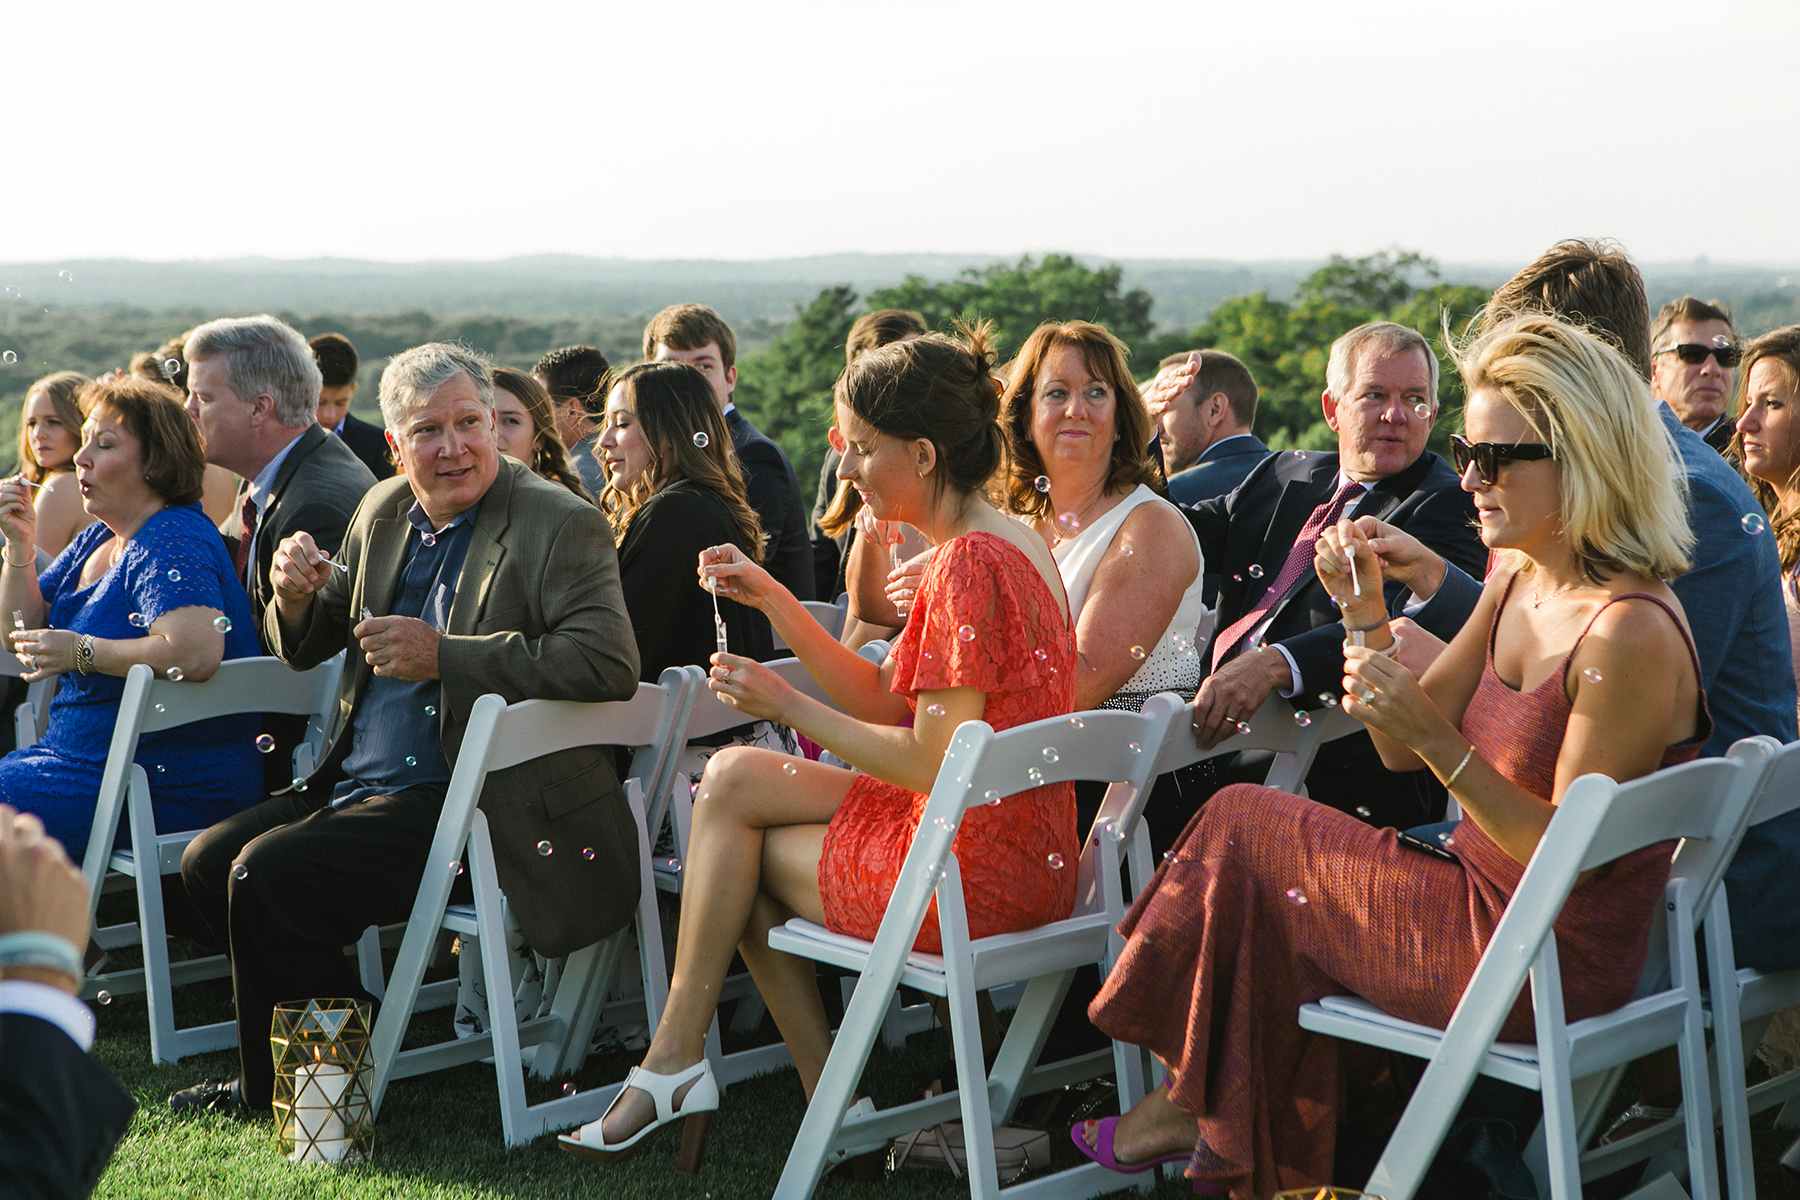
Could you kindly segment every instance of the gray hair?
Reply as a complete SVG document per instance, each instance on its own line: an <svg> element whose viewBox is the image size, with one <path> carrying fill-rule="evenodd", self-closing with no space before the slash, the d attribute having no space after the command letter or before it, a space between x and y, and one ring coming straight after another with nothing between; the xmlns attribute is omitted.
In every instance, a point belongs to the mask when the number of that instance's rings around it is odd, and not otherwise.
<svg viewBox="0 0 1800 1200"><path fill-rule="evenodd" d="M427 343L407 350L392 358L382 374L379 386L379 403L386 428L398 435L401 424L412 410L424 406L436 390L460 373L468 375L474 383L483 406L491 411L493 404L493 387L491 365L483 356L468 347L451 343Z"/></svg>
<svg viewBox="0 0 1800 1200"><path fill-rule="evenodd" d="M1326 374L1327 390L1339 403L1352 399L1348 394L1354 383L1354 370L1363 346L1369 346L1381 358L1390 358L1416 349L1424 355L1429 371L1429 398L1434 410L1438 404L1439 362L1426 339L1416 330L1391 322L1372 322L1354 328L1336 339L1330 349Z"/></svg>
<svg viewBox="0 0 1800 1200"><path fill-rule="evenodd" d="M254 317L215 320L199 326L187 334L183 354L188 364L224 355L227 384L238 399L246 402L265 392L273 398L275 419L285 427L302 429L315 422L323 375L303 334L276 318L266 314Z"/></svg>

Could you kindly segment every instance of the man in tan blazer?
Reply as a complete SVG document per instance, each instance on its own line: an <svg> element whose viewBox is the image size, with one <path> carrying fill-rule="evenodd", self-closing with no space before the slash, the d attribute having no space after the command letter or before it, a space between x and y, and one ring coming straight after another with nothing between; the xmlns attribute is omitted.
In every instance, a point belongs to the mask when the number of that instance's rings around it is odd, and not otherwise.
<svg viewBox="0 0 1800 1200"><path fill-rule="evenodd" d="M301 670L348 651L339 700L341 726L320 770L305 785L212 828L188 846L181 873L195 908L232 951L242 1072L239 1080L207 1082L170 1097L176 1109L267 1110L273 1085L267 1040L272 1006L294 998L360 994L355 972L342 951L367 925L404 922L410 911L470 709L479 695L588 701L624 700L634 694L639 666L608 522L594 507L497 453L492 433L492 384L487 364L461 347L430 343L395 357L381 377L381 406L402 477L379 482L359 507L334 563L304 531L282 541L270 567L274 598L262 614L264 641ZM592 747L563 751L491 776L481 799L493 836L501 885L533 949L552 958L590 944L627 923L639 896L634 826L607 751Z"/></svg>

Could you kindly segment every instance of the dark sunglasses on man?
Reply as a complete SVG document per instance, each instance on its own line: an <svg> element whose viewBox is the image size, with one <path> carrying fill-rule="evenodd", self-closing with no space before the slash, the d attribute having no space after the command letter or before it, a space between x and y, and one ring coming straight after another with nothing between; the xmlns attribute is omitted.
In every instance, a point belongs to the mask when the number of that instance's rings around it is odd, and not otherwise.
<svg viewBox="0 0 1800 1200"><path fill-rule="evenodd" d="M1471 443L1460 435L1452 435L1450 439L1453 460L1459 476L1466 472L1471 461L1475 464L1478 477L1484 485L1492 486L1497 480L1499 467L1513 461L1532 461L1553 458L1552 448L1542 443L1507 443L1487 442Z"/></svg>
<svg viewBox="0 0 1800 1200"><path fill-rule="evenodd" d="M1702 364L1710 354L1722 369L1735 369L1742 359L1742 350L1724 335L1715 335L1708 344L1682 343L1656 351L1654 356L1674 353L1684 365L1694 366Z"/></svg>

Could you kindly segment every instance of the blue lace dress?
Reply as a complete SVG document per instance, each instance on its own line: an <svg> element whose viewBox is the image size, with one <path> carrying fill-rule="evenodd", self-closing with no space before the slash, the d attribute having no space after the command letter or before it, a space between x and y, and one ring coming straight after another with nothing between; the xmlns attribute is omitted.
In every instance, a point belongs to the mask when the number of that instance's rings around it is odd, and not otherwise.
<svg viewBox="0 0 1800 1200"><path fill-rule="evenodd" d="M225 659L252 657L261 653L247 596L235 575L218 532L197 504L164 510L150 518L126 545L118 563L89 588L79 585L83 565L111 531L98 520L82 530L39 579L50 626L107 639L132 640L149 635L130 619L140 613L144 627L170 611L195 605L221 610L232 622L225 636ZM49 709L47 730L35 745L0 757L0 800L38 816L77 862L85 850L124 682L122 676L62 674L60 688ZM261 719L254 713L217 718L141 737L136 757L149 776L156 824L160 832L200 829L262 800L262 765L255 746ZM126 822L120 821L121 844L129 843Z"/></svg>

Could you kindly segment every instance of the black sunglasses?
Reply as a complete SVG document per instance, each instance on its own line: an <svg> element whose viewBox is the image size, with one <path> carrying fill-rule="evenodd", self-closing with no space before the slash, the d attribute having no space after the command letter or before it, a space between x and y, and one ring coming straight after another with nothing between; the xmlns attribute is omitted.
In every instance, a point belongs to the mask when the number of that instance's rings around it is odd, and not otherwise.
<svg viewBox="0 0 1800 1200"><path fill-rule="evenodd" d="M1669 347L1656 352L1657 355L1673 353L1686 365L1698 365L1704 362L1709 355L1714 357L1720 367L1726 369L1735 369L1742 360L1743 350L1735 345L1721 346L1685 343Z"/></svg>
<svg viewBox="0 0 1800 1200"><path fill-rule="evenodd" d="M1551 447L1542 443L1506 443L1486 442L1472 443L1460 435L1452 435L1450 439L1453 459L1459 476L1466 472L1471 461L1475 464L1477 474L1482 483L1491 486L1496 482L1499 468L1509 462L1550 459L1554 456Z"/></svg>

